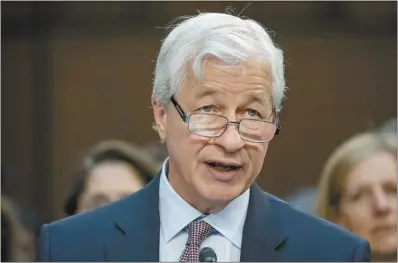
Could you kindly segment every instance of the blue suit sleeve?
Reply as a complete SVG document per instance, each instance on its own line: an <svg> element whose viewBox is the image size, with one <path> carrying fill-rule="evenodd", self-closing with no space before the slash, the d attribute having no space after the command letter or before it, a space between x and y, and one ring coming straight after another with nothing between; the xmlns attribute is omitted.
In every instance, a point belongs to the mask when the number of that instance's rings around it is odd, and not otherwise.
<svg viewBox="0 0 398 263"><path fill-rule="evenodd" d="M356 249L354 253L352 261L355 262L371 262L371 250L370 246L368 242L364 240L361 240Z"/></svg>
<svg viewBox="0 0 398 263"><path fill-rule="evenodd" d="M44 224L41 228L39 238L37 244L36 253L37 257L36 258L36 262L50 262L51 260L51 256L50 258L51 253L51 249L50 230L48 224Z"/></svg>

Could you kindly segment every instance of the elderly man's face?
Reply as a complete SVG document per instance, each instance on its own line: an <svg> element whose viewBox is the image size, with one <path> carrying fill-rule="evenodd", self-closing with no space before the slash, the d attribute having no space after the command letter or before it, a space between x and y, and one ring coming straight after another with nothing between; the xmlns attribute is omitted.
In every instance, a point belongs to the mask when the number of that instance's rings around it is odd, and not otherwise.
<svg viewBox="0 0 398 263"><path fill-rule="evenodd" d="M254 143L243 140L240 136L236 126L230 125L220 137L210 139L190 133L187 126L182 120L174 106L165 109L153 100L154 112L156 121L159 126L159 132L161 139L166 141L169 154L169 180L174 189L190 204L204 213L218 211L217 207L221 208L248 189L257 177L262 167L269 143ZM209 59L203 66L203 80L197 81L192 74L188 75L180 91L174 96L187 114L196 112L218 114L226 117L230 120L238 121L243 118L260 118L272 120L272 81L269 67L254 61L249 62L239 68L233 67L227 67L215 59ZM240 167L233 170L223 168L218 166L214 167L214 162L224 164L232 164Z"/></svg>

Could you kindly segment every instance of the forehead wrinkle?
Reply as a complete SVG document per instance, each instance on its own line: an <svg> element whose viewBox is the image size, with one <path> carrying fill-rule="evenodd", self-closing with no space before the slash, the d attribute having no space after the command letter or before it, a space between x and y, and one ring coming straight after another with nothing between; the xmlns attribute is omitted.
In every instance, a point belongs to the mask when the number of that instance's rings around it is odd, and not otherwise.
<svg viewBox="0 0 398 263"><path fill-rule="evenodd" d="M267 96L261 96L261 97L255 94L243 94L245 95L241 95L246 98L245 99L243 104L246 104L259 103L260 105L267 106L269 105L269 103L266 97Z"/></svg>
<svg viewBox="0 0 398 263"><path fill-rule="evenodd" d="M225 98L227 94L228 93L219 88L215 88L205 84L202 85L201 84L199 88L197 85L194 92L197 100L208 96L215 96L218 100L221 96L221 98ZM253 103L257 103L263 106L267 107L271 104L269 100L266 95L261 92L256 92L256 94L250 93L251 94L245 93L244 94L238 96L244 98L243 102L238 103L244 105L248 105ZM237 96L239 95L234 95Z"/></svg>
<svg viewBox="0 0 398 263"><path fill-rule="evenodd" d="M203 83L199 85L195 85L193 89L195 96L196 99L200 99L204 97L211 96L218 96L227 94L222 90L220 88L216 88L208 85L204 83Z"/></svg>

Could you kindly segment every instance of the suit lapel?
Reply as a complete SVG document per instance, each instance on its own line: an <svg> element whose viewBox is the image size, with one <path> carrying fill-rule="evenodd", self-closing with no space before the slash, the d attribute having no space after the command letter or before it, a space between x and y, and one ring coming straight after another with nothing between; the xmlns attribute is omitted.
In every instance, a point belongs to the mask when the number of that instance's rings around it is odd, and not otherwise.
<svg viewBox="0 0 398 263"><path fill-rule="evenodd" d="M278 248L280 247L287 237L284 232L277 213L273 208L269 198L256 183L251 187L250 200L243 232L241 255L241 262L268 262L272 261L275 262L281 260L281 252Z"/></svg>
<svg viewBox="0 0 398 263"><path fill-rule="evenodd" d="M114 223L114 229L117 233L117 238L105 246L105 260L116 262L136 261L147 262L155 262L159 261L159 247L160 223L158 203L159 195L159 188L160 172L145 188L129 197L125 200L125 203L121 206L117 215L111 215L117 218Z"/></svg>
<svg viewBox="0 0 398 263"><path fill-rule="evenodd" d="M117 238L105 245L104 257L106 261L121 262L159 262L159 256L160 221L159 212L159 190L160 172L145 188L124 200L124 201L116 215L111 215L118 219L114 223L114 228L117 233ZM287 237L283 230L278 213L273 208L269 198L261 189L258 185L254 184L251 188L250 200L244 227L242 240L241 259L242 262L275 262L281 260L281 251L277 249L280 247Z"/></svg>

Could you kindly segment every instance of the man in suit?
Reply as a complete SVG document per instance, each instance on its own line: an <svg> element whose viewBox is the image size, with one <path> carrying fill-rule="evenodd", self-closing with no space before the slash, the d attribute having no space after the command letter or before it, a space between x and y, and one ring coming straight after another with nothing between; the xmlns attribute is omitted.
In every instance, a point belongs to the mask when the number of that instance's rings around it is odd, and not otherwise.
<svg viewBox="0 0 398 263"><path fill-rule="evenodd" d="M43 226L40 238L38 261L198 261L201 249L208 246L214 250L219 261L368 261L370 252L368 243L333 224L298 211L279 199L262 191L255 181L262 167L269 143L279 131L280 127L278 118L285 89L282 51L276 47L267 32L255 21L226 14L203 13L185 20L172 30L163 43L157 59L152 101L156 129L167 147L169 155L157 177L142 190L126 198L92 211L71 217Z"/></svg>

